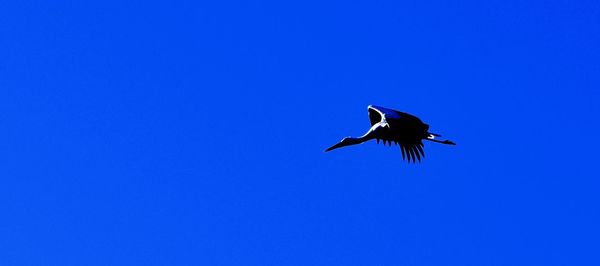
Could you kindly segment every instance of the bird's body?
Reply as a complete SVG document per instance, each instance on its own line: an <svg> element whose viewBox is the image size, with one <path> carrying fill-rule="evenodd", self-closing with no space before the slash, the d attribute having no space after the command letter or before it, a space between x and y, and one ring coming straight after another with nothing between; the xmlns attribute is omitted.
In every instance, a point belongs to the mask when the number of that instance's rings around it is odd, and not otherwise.
<svg viewBox="0 0 600 266"><path fill-rule="evenodd" d="M337 148L352 145L359 144L369 140L376 139L378 143L381 139L384 144L391 146L392 143L399 145L402 152L403 159L408 157L408 161L416 162L417 159L419 162L424 155L422 139L444 144L455 145L454 143L448 140L442 141L436 140L435 137L439 137L440 135L428 132L429 126L413 115L395 110L377 106L370 105L368 108L369 118L371 123L371 127L365 135L357 138L346 137L340 142L327 149L326 152Z"/></svg>

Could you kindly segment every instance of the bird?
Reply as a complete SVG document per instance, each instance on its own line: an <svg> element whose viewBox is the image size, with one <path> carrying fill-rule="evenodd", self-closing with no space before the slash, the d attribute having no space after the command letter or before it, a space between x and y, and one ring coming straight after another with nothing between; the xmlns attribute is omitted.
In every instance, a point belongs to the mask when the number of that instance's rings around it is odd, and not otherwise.
<svg viewBox="0 0 600 266"><path fill-rule="evenodd" d="M392 143L399 145L402 155L402 159L411 162L416 163L417 159L421 163L421 158L425 156L423 148L424 148L422 140L426 140L447 145L457 145L449 140L438 140L439 134L429 132L429 125L424 123L416 116L403 112L379 106L368 105L368 114L371 126L367 133L360 137L345 137L338 143L326 149L325 152L347 146L360 144L370 140L375 139L378 144L382 140L384 145L392 146Z"/></svg>

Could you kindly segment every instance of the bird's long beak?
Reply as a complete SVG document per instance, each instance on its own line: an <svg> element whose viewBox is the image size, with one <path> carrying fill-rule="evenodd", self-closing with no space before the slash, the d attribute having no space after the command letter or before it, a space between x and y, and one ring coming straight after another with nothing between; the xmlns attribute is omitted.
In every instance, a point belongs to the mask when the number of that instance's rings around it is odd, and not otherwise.
<svg viewBox="0 0 600 266"><path fill-rule="evenodd" d="M326 149L325 152L326 152L342 147L347 145L342 142L340 142Z"/></svg>

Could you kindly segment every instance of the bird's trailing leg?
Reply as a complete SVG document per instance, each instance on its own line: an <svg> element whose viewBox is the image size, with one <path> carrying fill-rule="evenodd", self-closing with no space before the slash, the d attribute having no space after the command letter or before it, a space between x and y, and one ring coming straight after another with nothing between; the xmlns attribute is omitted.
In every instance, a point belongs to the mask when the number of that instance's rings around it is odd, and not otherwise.
<svg viewBox="0 0 600 266"><path fill-rule="evenodd" d="M430 141L439 143L443 144L452 145L456 145L455 143L449 140L438 140L434 138L437 137L441 137L441 135L429 132L427 133L429 134L426 139Z"/></svg>
<svg viewBox="0 0 600 266"><path fill-rule="evenodd" d="M455 143L449 140L445 140L443 141L430 138L427 138L427 140L434 142L440 143L443 144L452 145L456 145Z"/></svg>

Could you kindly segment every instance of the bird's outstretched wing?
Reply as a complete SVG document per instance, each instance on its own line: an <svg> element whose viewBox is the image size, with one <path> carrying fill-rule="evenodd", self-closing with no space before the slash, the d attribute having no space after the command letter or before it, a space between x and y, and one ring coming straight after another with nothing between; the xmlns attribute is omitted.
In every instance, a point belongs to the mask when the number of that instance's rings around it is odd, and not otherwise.
<svg viewBox="0 0 600 266"><path fill-rule="evenodd" d="M425 156L423 148L423 144L421 140L417 140L419 141L404 141L397 143L399 144L403 159L407 159L409 163L411 162L416 163L417 159L420 163L422 157L424 158Z"/></svg>
<svg viewBox="0 0 600 266"><path fill-rule="evenodd" d="M405 139L400 141L392 141L383 139L383 146L387 145L391 146L392 142L399 145L402 155L402 159L407 160L410 164L411 160L413 163L420 162L421 158L425 158L424 149L424 145L420 139L410 140ZM380 141L380 139L376 139L378 144Z"/></svg>

